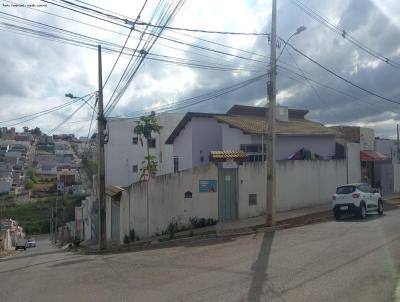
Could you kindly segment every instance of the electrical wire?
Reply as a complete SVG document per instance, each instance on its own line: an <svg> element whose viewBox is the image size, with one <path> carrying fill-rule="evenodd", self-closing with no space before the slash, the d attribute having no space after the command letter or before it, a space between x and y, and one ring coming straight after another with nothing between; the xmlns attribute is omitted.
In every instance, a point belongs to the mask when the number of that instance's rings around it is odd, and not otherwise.
<svg viewBox="0 0 400 302"><path fill-rule="evenodd" d="M291 44L287 43L288 47L289 45L293 50L309 60L311 62L338 78L352 86L357 88L369 94L391 103L400 104L400 102L391 99L380 95L368 89L362 87L362 86L358 85L347 79L342 76L339 75L330 69L324 66L301 51L296 48Z"/></svg>
<svg viewBox="0 0 400 302"><path fill-rule="evenodd" d="M348 41L365 52L379 60L395 68L400 69L400 63L388 58L382 54L372 49L355 38L344 29L338 26L332 21L327 17L322 15L322 13L308 6L302 2L298 0L288 0L293 4L309 16L321 24Z"/></svg>
<svg viewBox="0 0 400 302"><path fill-rule="evenodd" d="M211 30L197 29L192 29L177 27L165 26L152 24L148 22L134 21L133 23L129 17L123 18L119 17L114 13L104 13L97 9L90 8L86 6L81 5L65 0L59 0L62 2L87 11L91 11L93 13L107 17L114 20L118 20L127 24L134 23L131 25L144 25L150 27L161 29L168 29L178 31L196 32L201 33L217 34L230 35L239 35L262 36L269 36L269 33L242 32L222 31ZM48 3L50 1L41 0Z"/></svg>

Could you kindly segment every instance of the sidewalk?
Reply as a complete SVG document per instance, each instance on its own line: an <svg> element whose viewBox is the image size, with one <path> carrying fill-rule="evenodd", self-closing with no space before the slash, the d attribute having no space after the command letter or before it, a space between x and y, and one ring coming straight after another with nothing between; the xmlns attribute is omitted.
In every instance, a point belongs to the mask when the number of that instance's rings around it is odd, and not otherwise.
<svg viewBox="0 0 400 302"><path fill-rule="evenodd" d="M331 211L331 203L322 205L286 211L281 212L277 212L276 216L276 220L277 224L284 224L286 221L298 218L301 218L309 216L322 215L321 217L332 216ZM261 215L263 216L258 216L249 218L223 222L217 224L216 229L217 233L224 233L240 231L250 231L260 227L265 227L265 215Z"/></svg>

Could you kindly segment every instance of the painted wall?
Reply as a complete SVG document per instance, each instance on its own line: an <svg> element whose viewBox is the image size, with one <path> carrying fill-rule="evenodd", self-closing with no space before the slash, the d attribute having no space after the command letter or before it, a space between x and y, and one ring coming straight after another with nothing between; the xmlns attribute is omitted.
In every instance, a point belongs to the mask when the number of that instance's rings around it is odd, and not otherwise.
<svg viewBox="0 0 400 302"><path fill-rule="evenodd" d="M321 156L325 159L330 159L335 156L335 148L336 144L334 136L277 136L276 145L276 155L277 160L284 160L302 148L305 148Z"/></svg>
<svg viewBox="0 0 400 302"><path fill-rule="evenodd" d="M127 186L132 183L138 181L140 177L140 170L142 166L142 162L146 154L146 141L143 142L143 147L139 140L137 144L133 144L132 139L137 136L133 132L136 125L136 119L131 118L121 119L116 119L112 118L108 120L109 140L105 147L106 173L106 185ZM165 145L165 141L182 117L181 114L164 113L156 117L162 127L160 134L151 134L156 140L156 148L150 148L150 154L156 156L159 163L158 171L157 175L167 174L173 172L172 145ZM137 172L132 171L134 164L138 166Z"/></svg>
<svg viewBox="0 0 400 302"><path fill-rule="evenodd" d="M346 152L348 176L348 183L357 183L361 181L361 172L360 151L360 144L356 143L347 143L345 149L346 147Z"/></svg>
<svg viewBox="0 0 400 302"><path fill-rule="evenodd" d="M192 168L193 139L192 132L192 123L187 123L185 127L181 130L179 134L175 139L173 143L173 156L178 157L179 161L179 170L184 170Z"/></svg>
<svg viewBox="0 0 400 302"><path fill-rule="evenodd" d="M189 217L208 218L218 219L218 193L199 193L199 180L206 179L218 180L218 171L216 165L208 165L190 170L183 171L178 173L160 176L153 179L148 183L148 195L150 217L149 222L150 234L160 233L166 229L168 225L173 219L182 223L189 223ZM147 216L146 183L140 182L132 185L122 194L120 206L121 216L121 237L128 233L130 228L134 228L141 238L146 237L147 233ZM192 194L192 198L184 198L184 194L189 190Z"/></svg>
<svg viewBox="0 0 400 302"><path fill-rule="evenodd" d="M172 220L188 223L190 217L207 218L218 218L218 193L199 193L199 180L209 179L218 180L218 168L213 164L200 167L173 174L159 176L148 182L149 220L150 235L164 231ZM347 180L347 164L345 160L325 160L321 161L277 161L277 211L283 211L325 204L329 204L337 186L345 184ZM246 163L238 167L238 181L239 219L261 215L265 213L266 179L265 174L266 168L264 163ZM130 229L134 228L141 238L146 237L147 233L147 214L146 183L133 183L122 195L120 204L121 224L121 243L124 235L129 233ZM257 194L257 205L249 205L249 194ZM192 198L184 198L184 193L188 191L192 192Z"/></svg>
<svg viewBox="0 0 400 302"><path fill-rule="evenodd" d="M193 139L192 144L193 144L192 151L192 166L190 167L195 167L209 164L209 155L211 151L221 150L222 146L222 132L221 128L222 124L217 122L217 120L210 118L203 118L195 117L191 119L192 129L192 135Z"/></svg>
<svg viewBox="0 0 400 302"><path fill-rule="evenodd" d="M347 166L345 160L329 160L325 161L282 161L277 163L277 210L282 211L325 204L330 204L332 195L333 195L337 186L345 184L347 180Z"/></svg>
<svg viewBox="0 0 400 302"><path fill-rule="evenodd" d="M243 144L249 144L253 143L250 135L245 134L240 130L236 128L231 128L228 124L222 123L222 150L240 150L240 145Z"/></svg>

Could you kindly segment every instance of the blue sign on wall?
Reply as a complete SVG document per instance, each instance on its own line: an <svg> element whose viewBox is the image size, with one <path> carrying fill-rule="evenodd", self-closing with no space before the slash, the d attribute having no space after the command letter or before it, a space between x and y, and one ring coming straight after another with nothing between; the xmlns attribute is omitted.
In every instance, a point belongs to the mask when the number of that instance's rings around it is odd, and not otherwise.
<svg viewBox="0 0 400 302"><path fill-rule="evenodd" d="M209 192L217 192L217 181L215 180L199 180L199 191L200 193Z"/></svg>

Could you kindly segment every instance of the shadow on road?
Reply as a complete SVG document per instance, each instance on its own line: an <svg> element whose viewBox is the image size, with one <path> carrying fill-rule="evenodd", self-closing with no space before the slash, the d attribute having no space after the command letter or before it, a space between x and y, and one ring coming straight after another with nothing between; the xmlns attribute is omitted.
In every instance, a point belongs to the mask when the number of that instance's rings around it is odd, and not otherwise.
<svg viewBox="0 0 400 302"><path fill-rule="evenodd" d="M264 233L261 246L259 252L257 259L253 264L251 268L253 272L252 274L252 278L250 286L247 297L247 301L256 302L263 301L266 299L262 299L264 286L267 275L266 271L268 266L271 249L274 233Z"/></svg>

